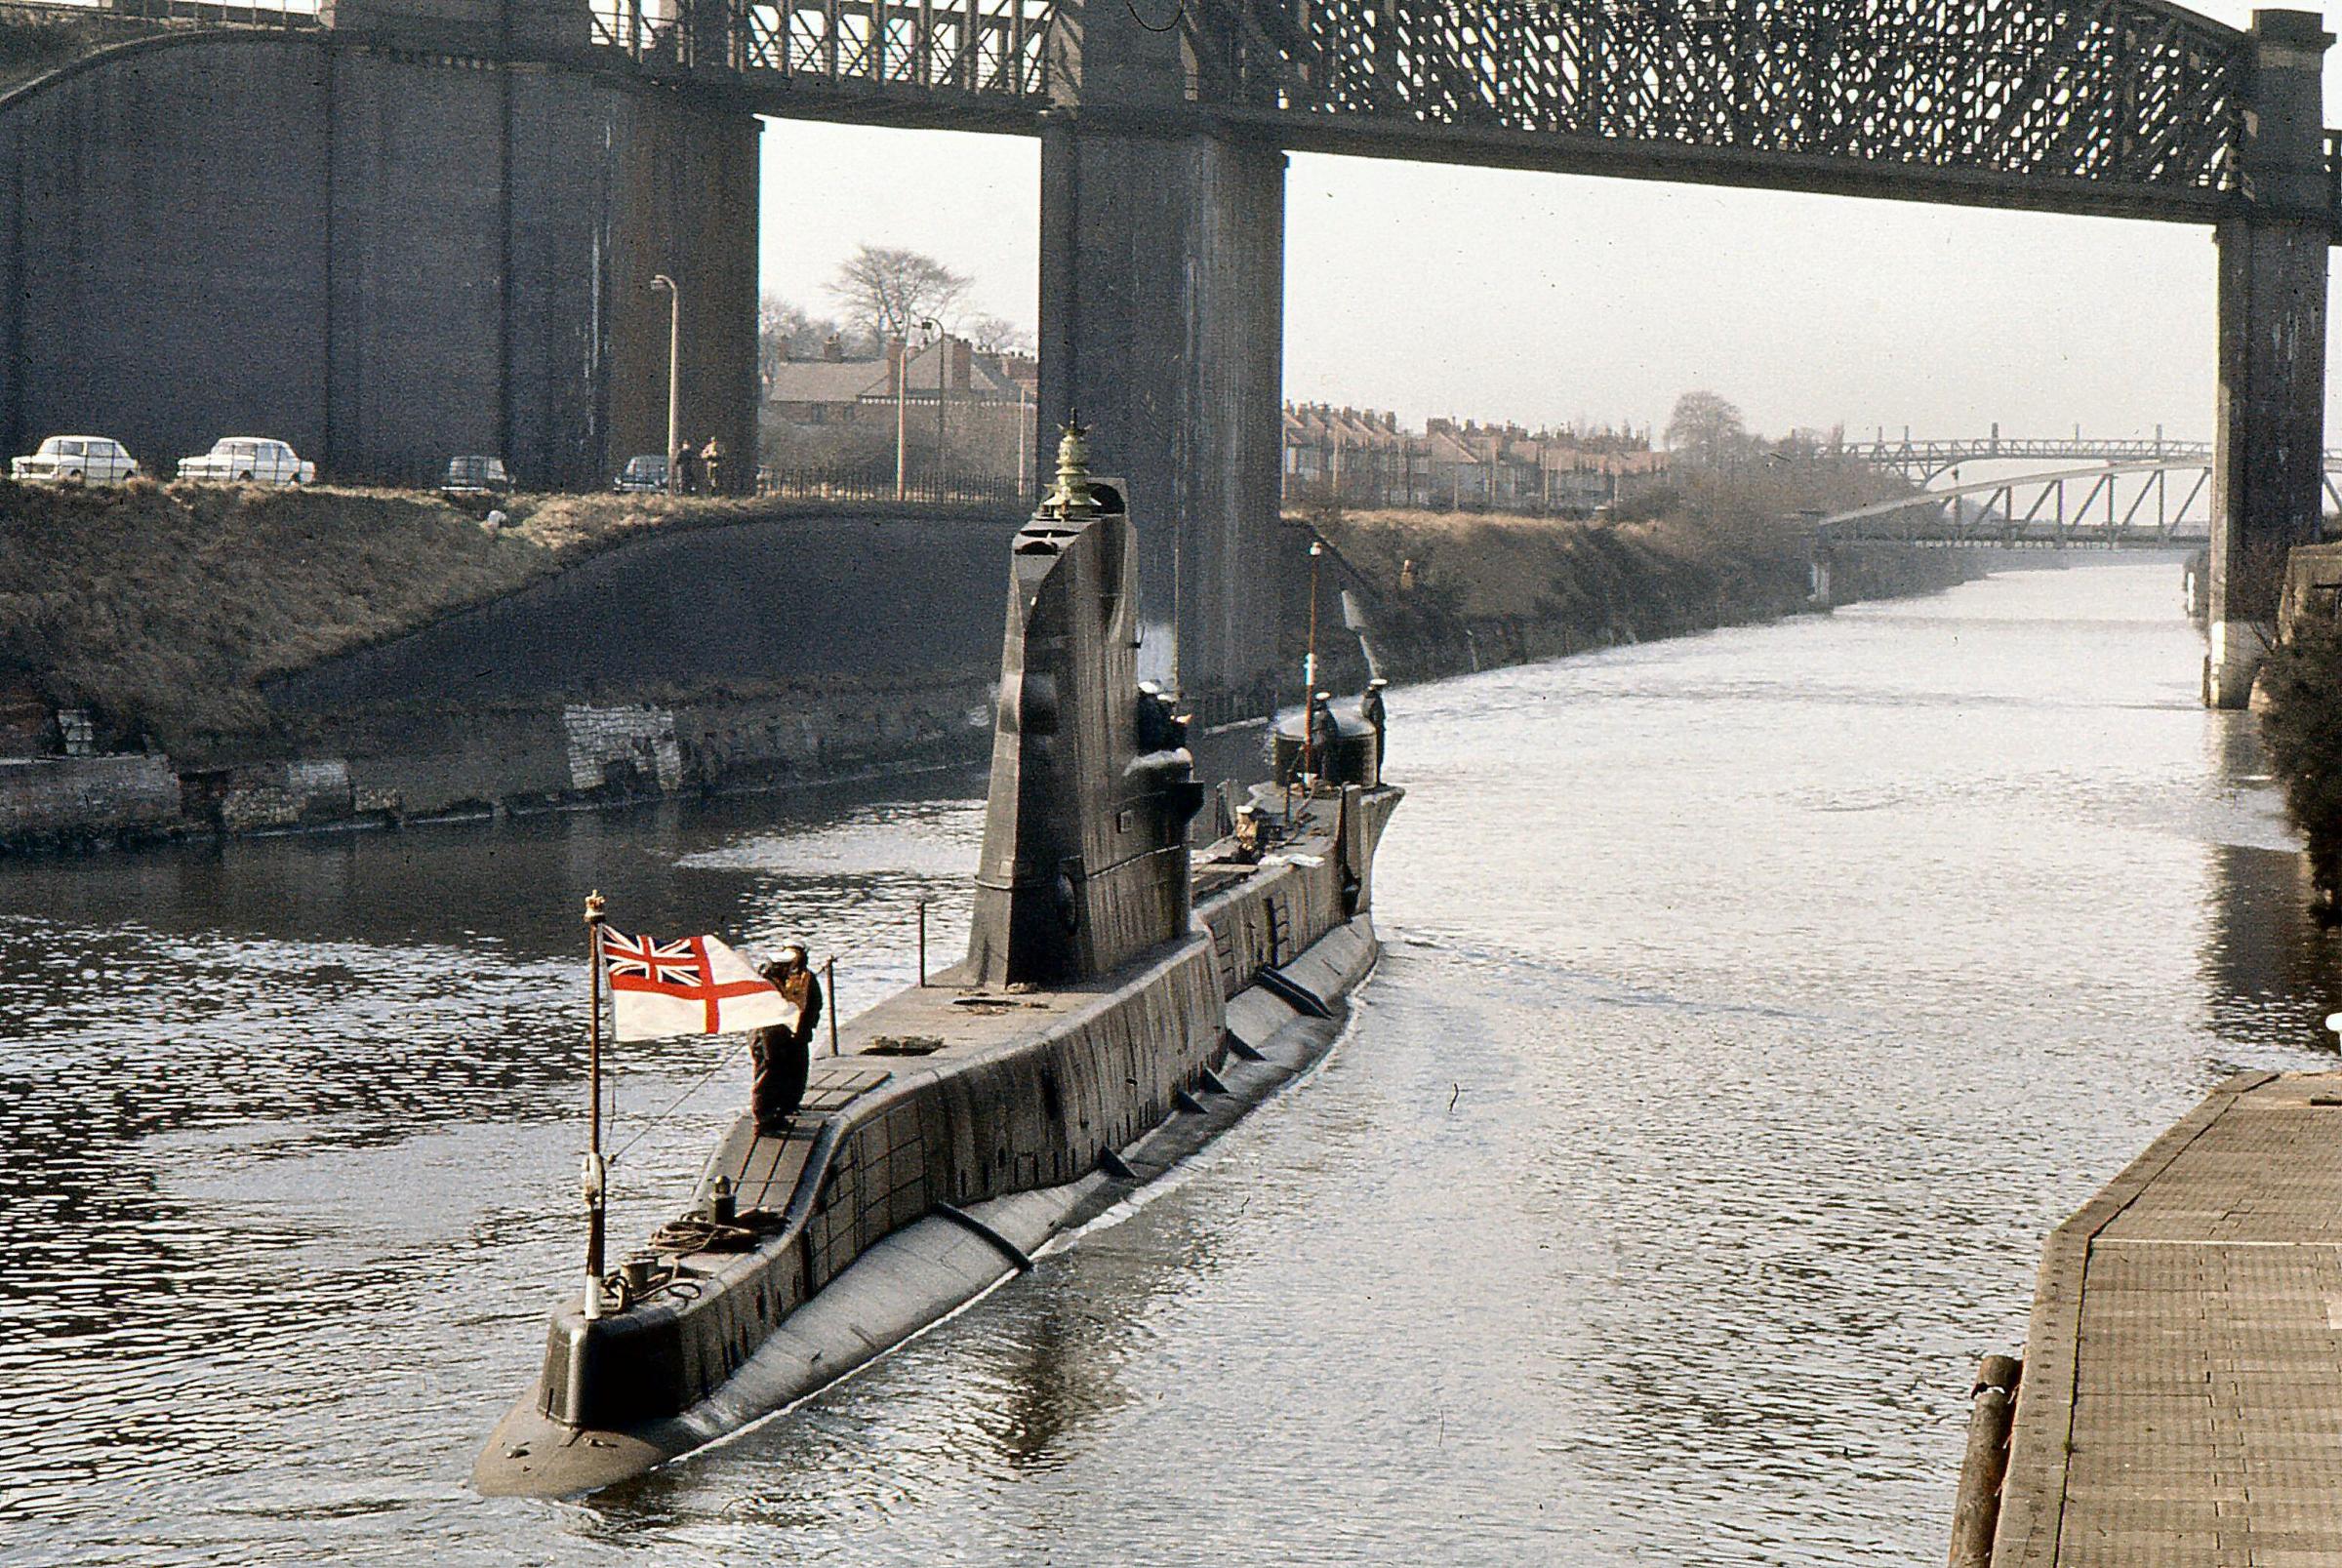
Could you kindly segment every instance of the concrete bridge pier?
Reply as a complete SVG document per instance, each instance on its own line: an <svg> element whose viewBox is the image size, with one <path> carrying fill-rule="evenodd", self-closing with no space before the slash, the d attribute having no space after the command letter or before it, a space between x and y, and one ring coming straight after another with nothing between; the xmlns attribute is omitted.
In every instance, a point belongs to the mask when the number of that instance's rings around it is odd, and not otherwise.
<svg viewBox="0 0 2342 1568"><path fill-rule="evenodd" d="M1117 1L1061 11L1057 48L1071 59L1059 80L1074 83L1045 120L1041 149L1039 472L1047 475L1057 425L1076 413L1091 429L1092 471L1126 478L1143 554L1142 676L1176 682L1191 699L1205 699L1248 687L1274 668L1281 574L1297 567L1279 551L1284 155L1276 146L1194 130L1175 115L1187 93L1177 28L1149 29L1136 9Z"/></svg>
<svg viewBox="0 0 2342 1568"><path fill-rule="evenodd" d="M2315 12L2257 11L2251 28L2253 63L2238 170L2247 211L2218 223L2218 380L2204 697L2207 706L2241 707L2274 630L2286 550L2318 538L2322 507L2327 254L2332 237L2333 198L2324 160L2322 75L2324 53L2332 41Z"/></svg>
<svg viewBox="0 0 2342 1568"><path fill-rule="evenodd" d="M628 455L666 449L669 305L648 283L662 272L682 283L682 435L698 443L720 436L745 479L755 443L758 122L745 110L631 78L591 56L583 0L329 0L317 29L181 29L95 53L0 98L0 447L19 453L45 435L95 429L121 439L153 473L231 433L286 438L330 480L434 484L454 454L499 454L528 488L600 489Z"/></svg>

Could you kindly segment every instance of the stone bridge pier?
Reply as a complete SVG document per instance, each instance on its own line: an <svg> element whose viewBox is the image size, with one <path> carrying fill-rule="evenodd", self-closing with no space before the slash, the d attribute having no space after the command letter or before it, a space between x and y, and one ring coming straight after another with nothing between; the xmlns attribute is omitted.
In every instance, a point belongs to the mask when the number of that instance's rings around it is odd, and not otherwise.
<svg viewBox="0 0 2342 1568"><path fill-rule="evenodd" d="M648 281L665 272L682 283L682 435L755 451L758 121L748 112L614 72L589 45L587 9L578 0L331 0L314 29L182 29L99 52L0 97L0 445L19 453L45 435L88 430L115 436L154 474L227 434L287 439L330 480L435 484L453 454L498 454L527 488L600 489L629 454L665 450L669 307Z"/></svg>
<svg viewBox="0 0 2342 1568"><path fill-rule="evenodd" d="M2325 51L2332 41L2315 12L2256 11L2250 34L2251 62L2237 171L2242 211L2217 222L2218 376L2204 701L2215 707L2242 707L2274 628L2286 549L2318 539L2322 509L2328 248L2334 237L2334 195L2324 148L2322 74Z"/></svg>
<svg viewBox="0 0 2342 1568"><path fill-rule="evenodd" d="M1091 429L1093 471L1126 478L1143 550L1142 675L1178 683L1191 699L1249 686L1274 663L1283 575L1295 569L1280 542L1281 383L1285 154L1277 147L1184 115L1186 84L1177 26L1150 27L1151 8L1107 0L1059 11L1057 96L1041 129L1040 380L1038 436L1044 461L1054 448L1056 424L1077 415Z"/></svg>

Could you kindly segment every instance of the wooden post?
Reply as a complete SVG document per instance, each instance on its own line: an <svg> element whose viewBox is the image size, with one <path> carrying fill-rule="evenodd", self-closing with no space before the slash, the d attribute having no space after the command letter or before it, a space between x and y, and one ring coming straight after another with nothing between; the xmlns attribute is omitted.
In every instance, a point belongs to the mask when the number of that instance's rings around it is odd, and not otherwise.
<svg viewBox="0 0 2342 1568"><path fill-rule="evenodd" d="M830 1052L833 1058L838 1055L838 1005L834 975L834 955L825 961L825 985Z"/></svg>
<svg viewBox="0 0 2342 1568"><path fill-rule="evenodd" d="M1974 1387L1967 1443L1958 1488L1949 1556L1950 1568L1991 1568L1994 1536L1999 1517L2016 1392L2023 1365L2005 1354L1985 1356Z"/></svg>
<svg viewBox="0 0 2342 1568"><path fill-rule="evenodd" d="M919 987L923 988L927 985L926 899L919 899L916 904L917 939L917 971Z"/></svg>

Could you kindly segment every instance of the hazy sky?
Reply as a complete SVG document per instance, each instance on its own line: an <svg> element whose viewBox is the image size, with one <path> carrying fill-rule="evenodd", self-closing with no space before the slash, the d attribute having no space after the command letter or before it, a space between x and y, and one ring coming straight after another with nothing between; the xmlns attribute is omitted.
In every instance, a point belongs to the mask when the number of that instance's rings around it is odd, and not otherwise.
<svg viewBox="0 0 2342 1568"><path fill-rule="evenodd" d="M2213 248L2207 228L1632 181L1296 155L1288 172L1286 396L1395 409L1405 416L1661 422L1681 389L1709 386L1740 403L1754 427L1912 425L1916 433L2069 432L2208 435L2213 398ZM766 289L815 306L837 261L863 241L925 250L979 278L978 307L1030 325L1036 315L1037 143L1026 139L870 130L773 121L764 130L762 266ZM2342 102L2342 48L2329 57L2328 103ZM2219 4L2203 11L2241 25L2250 7Z"/></svg>

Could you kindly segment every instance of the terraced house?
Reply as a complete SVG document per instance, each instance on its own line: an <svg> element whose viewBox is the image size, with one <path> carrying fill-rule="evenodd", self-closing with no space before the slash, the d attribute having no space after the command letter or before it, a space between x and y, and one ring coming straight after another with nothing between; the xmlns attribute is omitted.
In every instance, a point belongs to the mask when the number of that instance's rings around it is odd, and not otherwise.
<svg viewBox="0 0 2342 1568"><path fill-rule="evenodd" d="M1527 429L1516 424L1432 419L1420 432L1401 427L1395 414L1325 404L1286 404L1283 419L1283 487L1288 505L1337 502L1345 506L1479 510L1583 516L1614 503L1666 469L1666 453L1653 451L1647 429Z"/></svg>

